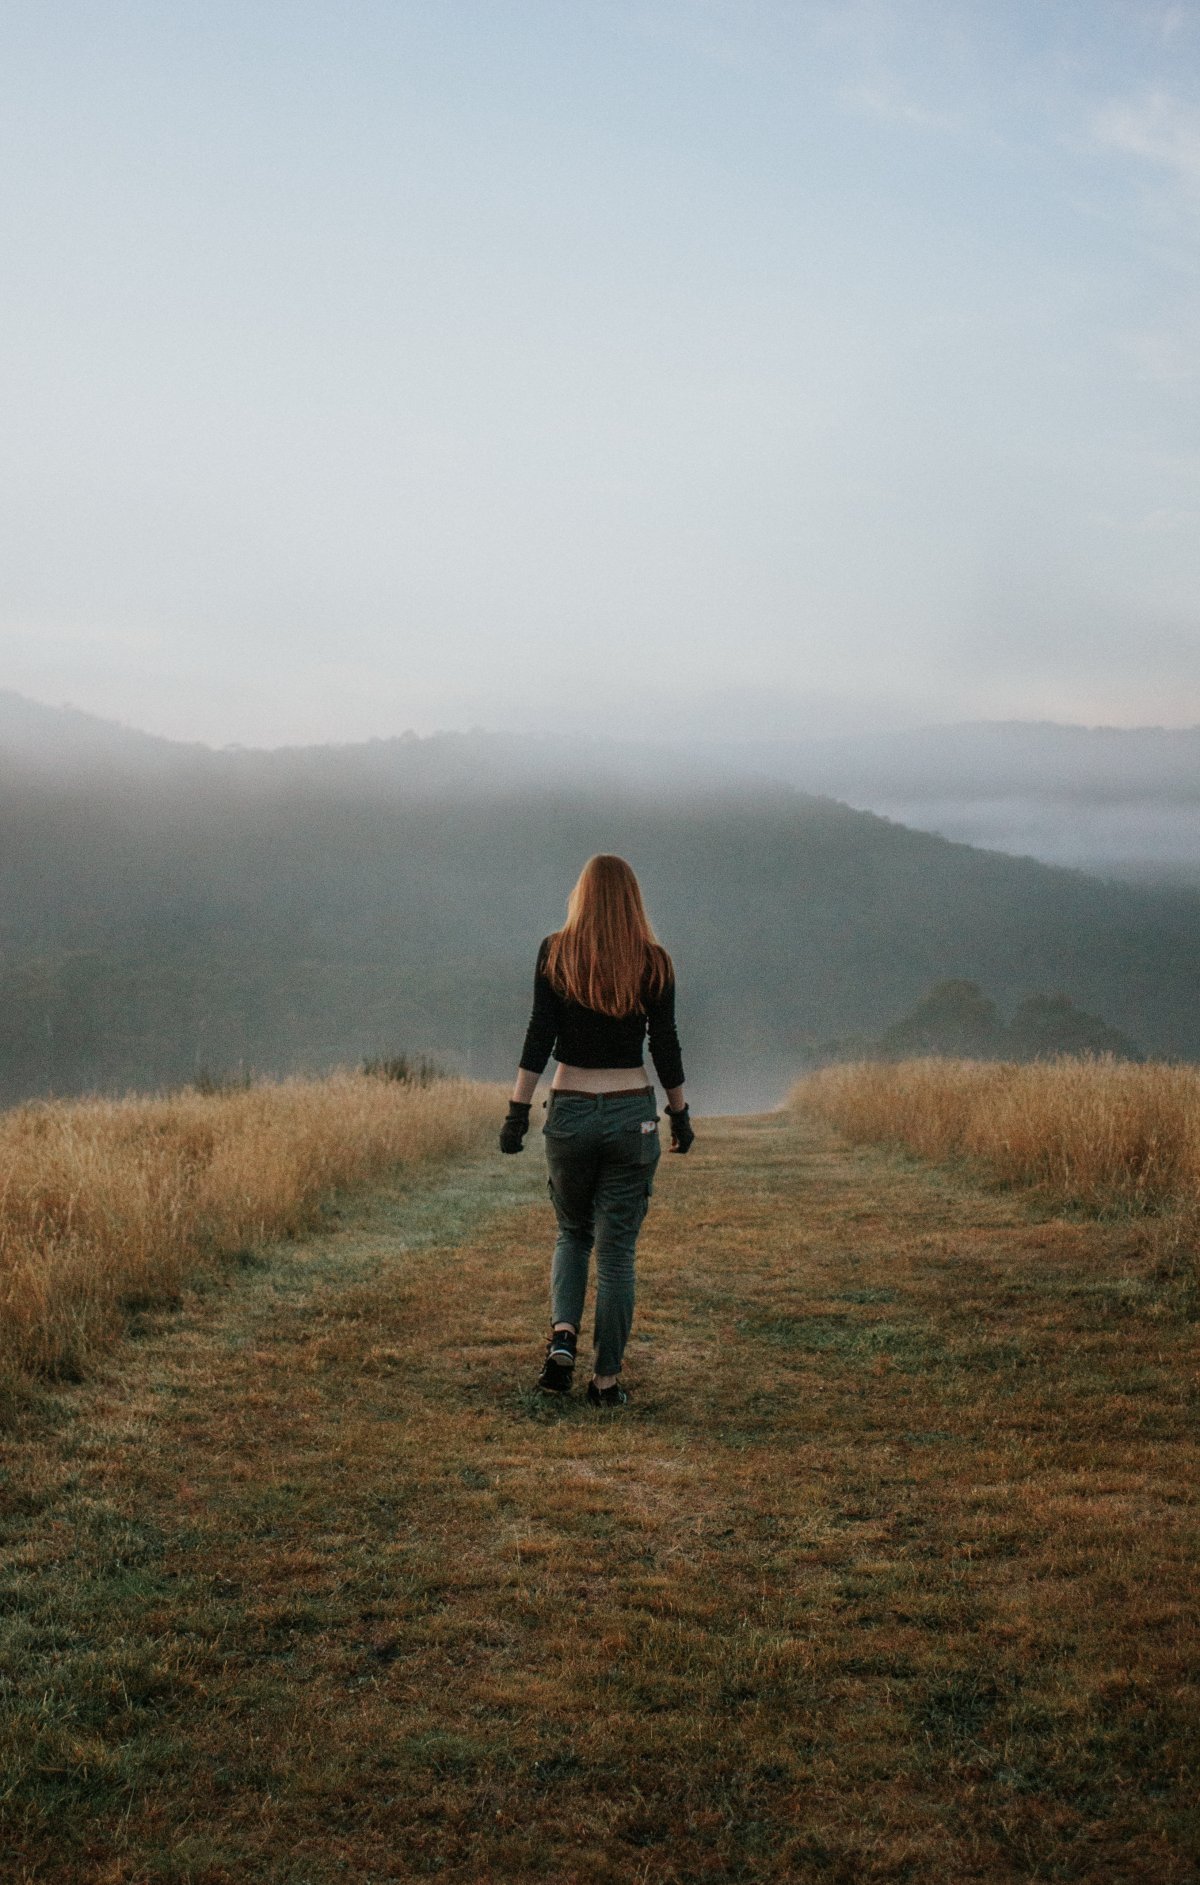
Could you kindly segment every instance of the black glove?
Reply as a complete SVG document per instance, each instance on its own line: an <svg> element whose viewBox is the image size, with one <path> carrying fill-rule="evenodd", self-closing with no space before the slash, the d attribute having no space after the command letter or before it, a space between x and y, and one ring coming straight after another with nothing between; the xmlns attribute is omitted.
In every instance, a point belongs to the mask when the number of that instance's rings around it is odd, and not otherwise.
<svg viewBox="0 0 1200 1885"><path fill-rule="evenodd" d="M530 1122L531 1104L511 1100L499 1137L500 1150L504 1153L512 1154L519 1153L523 1148L523 1141Z"/></svg>
<svg viewBox="0 0 1200 1885"><path fill-rule="evenodd" d="M686 1103L677 1112L668 1107L664 1108L671 1123L672 1151L685 1155L695 1140L695 1134L691 1125L688 1105Z"/></svg>

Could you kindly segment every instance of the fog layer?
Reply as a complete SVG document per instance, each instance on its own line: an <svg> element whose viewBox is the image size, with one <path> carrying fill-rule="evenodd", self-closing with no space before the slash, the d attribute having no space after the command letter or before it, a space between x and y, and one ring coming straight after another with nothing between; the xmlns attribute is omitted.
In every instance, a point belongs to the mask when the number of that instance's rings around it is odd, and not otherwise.
<svg viewBox="0 0 1200 1885"><path fill-rule="evenodd" d="M1200 1057L1200 896L1115 884L948 842L779 784L664 763L662 755L609 753L603 779L561 746L530 754L519 742L481 734L269 753L180 750L135 738L114 757L111 732L33 715L62 733L59 749L10 755L0 771L0 1066L6 1099L37 1092L154 1085L237 1068L311 1071L386 1053L425 1053L476 1077L511 1079L527 1019L536 943L562 920L567 893L587 855L616 849L639 870L653 919L678 964L685 1065L698 1109L769 1104L834 1041L876 1037L944 978L974 980L1008 1013L1027 998L1061 993L1154 1054Z"/></svg>

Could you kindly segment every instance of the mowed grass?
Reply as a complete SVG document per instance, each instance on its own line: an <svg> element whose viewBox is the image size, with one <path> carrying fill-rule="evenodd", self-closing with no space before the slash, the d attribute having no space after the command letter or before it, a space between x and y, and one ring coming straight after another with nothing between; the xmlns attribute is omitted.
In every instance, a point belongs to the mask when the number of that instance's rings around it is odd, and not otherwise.
<svg viewBox="0 0 1200 1885"><path fill-rule="evenodd" d="M840 1140L811 1113L706 1122L688 1159L664 1158L639 1254L639 1304L626 1365L629 1409L596 1415L581 1399L544 1404L531 1391L544 1340L550 1225L541 1152L474 1158L373 1194L323 1237L279 1247L242 1272L216 1272L109 1356L95 1380L52 1386L3 1443L5 1747L1 1874L15 1885L460 1880L1096 1881L1179 1882L1197 1877L1196 1334L1137 1223L1067 1218Z"/></svg>

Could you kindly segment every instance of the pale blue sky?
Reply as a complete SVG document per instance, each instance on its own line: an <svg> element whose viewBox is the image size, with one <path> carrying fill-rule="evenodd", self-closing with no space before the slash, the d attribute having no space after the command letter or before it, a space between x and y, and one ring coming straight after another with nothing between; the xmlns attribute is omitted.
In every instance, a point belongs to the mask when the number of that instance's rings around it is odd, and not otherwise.
<svg viewBox="0 0 1200 1885"><path fill-rule="evenodd" d="M1093 0L774 5L771 0L427 0L427 4L8 0L0 9L0 683L182 737L274 743L478 724L658 735L807 731L867 720L1024 716L1127 723L1200 721L1200 5Z"/></svg>

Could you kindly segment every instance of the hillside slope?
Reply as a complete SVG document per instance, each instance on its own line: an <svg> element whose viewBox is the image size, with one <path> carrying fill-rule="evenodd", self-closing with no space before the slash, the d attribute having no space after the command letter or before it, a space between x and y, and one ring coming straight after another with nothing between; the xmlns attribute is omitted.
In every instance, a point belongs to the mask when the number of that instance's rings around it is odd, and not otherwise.
<svg viewBox="0 0 1200 1885"><path fill-rule="evenodd" d="M1026 722L970 722L824 739L713 744L712 758L725 767L741 767L956 840L1130 880L1200 886L1200 728L1082 726Z"/></svg>
<svg viewBox="0 0 1200 1885"><path fill-rule="evenodd" d="M478 732L259 753L182 746L0 694L0 1101L35 1093L170 1083L247 1064L263 1072L313 1071L387 1050L423 1051L481 1077L508 1077L523 1030L535 942L560 921L567 892L585 856L600 848L625 852L643 876L653 916L679 962L687 1063L700 1103L729 1108L777 1101L815 1046L833 1037L878 1035L938 980L976 980L1008 1011L1026 997L1062 992L1157 1055L1200 1057L1200 895L1114 884L945 841L783 786L706 774L601 742L584 752Z"/></svg>
<svg viewBox="0 0 1200 1885"><path fill-rule="evenodd" d="M665 794L515 790L490 796L407 793L292 775L270 790L219 772L210 778L71 788L28 782L7 792L0 815L0 1094L154 1083L246 1062L264 1071L313 1070L387 1048L429 1052L482 1077L507 1077L520 1047L537 939L561 920L566 894L585 856L602 848L625 853L641 873L654 919L678 960L688 1072L719 1101L735 1106L728 1081L750 1070L782 1091L815 1043L835 1035L879 1032L941 978L976 980L1007 1008L1029 994L1062 991L1158 1055L1200 1057L1200 896L1122 886L937 839L833 803L778 790Z"/></svg>

